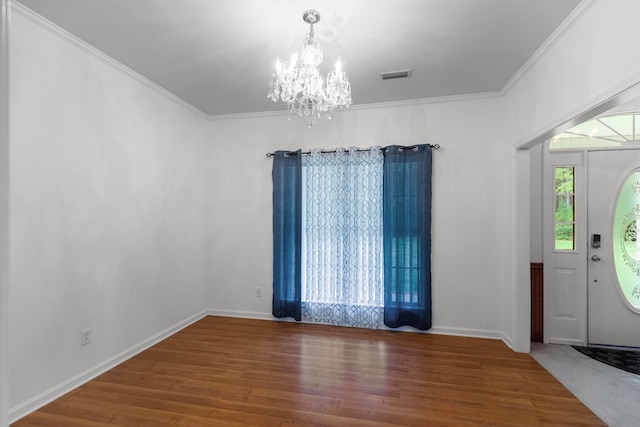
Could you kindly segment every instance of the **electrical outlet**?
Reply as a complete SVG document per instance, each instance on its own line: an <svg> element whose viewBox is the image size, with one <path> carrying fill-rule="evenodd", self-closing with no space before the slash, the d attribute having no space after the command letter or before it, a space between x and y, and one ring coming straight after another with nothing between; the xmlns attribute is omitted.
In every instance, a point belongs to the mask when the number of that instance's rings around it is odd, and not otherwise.
<svg viewBox="0 0 640 427"><path fill-rule="evenodd" d="M256 290L256 297L262 297L262 289L261 287L257 287Z"/></svg>
<svg viewBox="0 0 640 427"><path fill-rule="evenodd" d="M91 341L91 330L92 329L88 328L81 331L81 341L80 345L83 346L89 344Z"/></svg>

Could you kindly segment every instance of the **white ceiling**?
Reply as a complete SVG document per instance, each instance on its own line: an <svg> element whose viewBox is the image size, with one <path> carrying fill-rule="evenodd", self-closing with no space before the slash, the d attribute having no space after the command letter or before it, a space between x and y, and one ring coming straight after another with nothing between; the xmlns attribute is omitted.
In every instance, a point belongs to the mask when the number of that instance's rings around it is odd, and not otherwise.
<svg viewBox="0 0 640 427"><path fill-rule="evenodd" d="M316 34L324 44L323 74L330 70L339 55L351 81L354 105L500 91L581 1L574 0L214 0L18 0L24 5L208 114L213 115L285 110L282 103L275 104L266 98L268 84L277 56L286 61L301 44L309 26L302 21L302 13L308 9L317 9L321 15L321 21L315 25ZM409 68L414 70L410 78L382 81L378 73Z"/></svg>

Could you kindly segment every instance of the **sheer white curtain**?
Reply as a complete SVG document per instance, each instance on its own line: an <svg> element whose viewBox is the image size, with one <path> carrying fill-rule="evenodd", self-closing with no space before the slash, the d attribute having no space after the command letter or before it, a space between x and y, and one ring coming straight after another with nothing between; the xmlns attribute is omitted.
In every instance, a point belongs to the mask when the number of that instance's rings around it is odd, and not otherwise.
<svg viewBox="0 0 640 427"><path fill-rule="evenodd" d="M306 321L338 325L377 328L380 322L383 299L383 217L382 198L383 176L383 154L378 146L366 151L359 151L355 148L328 153L315 150L303 159L302 254L302 318Z"/></svg>

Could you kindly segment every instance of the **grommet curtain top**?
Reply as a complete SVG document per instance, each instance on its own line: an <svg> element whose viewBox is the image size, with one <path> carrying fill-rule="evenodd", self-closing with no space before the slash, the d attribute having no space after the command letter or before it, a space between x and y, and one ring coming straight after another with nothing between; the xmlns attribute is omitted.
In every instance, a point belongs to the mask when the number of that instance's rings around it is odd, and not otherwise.
<svg viewBox="0 0 640 427"><path fill-rule="evenodd" d="M379 147L379 146L367 148L355 148L355 151L361 152L362 151L369 151L372 149L378 148L381 150L386 151L394 147L400 151L411 149L417 151L421 147L425 148L428 147L433 150L437 150L441 148L439 144L419 144L417 145L405 146L401 146L395 145L384 147ZM315 151L322 153L334 153L339 150L348 151L354 150L354 147L347 149L340 147L339 148L326 150L324 149L315 149L308 151L282 151L284 156L286 157L299 154L304 155L308 155ZM274 157L277 153L271 152L266 153L266 157Z"/></svg>

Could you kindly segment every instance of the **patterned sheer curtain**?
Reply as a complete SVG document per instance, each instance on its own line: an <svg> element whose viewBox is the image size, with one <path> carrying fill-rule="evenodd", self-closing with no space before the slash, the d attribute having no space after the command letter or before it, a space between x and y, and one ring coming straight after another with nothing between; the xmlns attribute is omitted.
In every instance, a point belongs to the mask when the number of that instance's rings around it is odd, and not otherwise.
<svg viewBox="0 0 640 427"><path fill-rule="evenodd" d="M337 325L374 328L379 326L384 298L382 271L383 267L383 219L382 215L383 155L378 146L366 151L359 151L355 148L328 153L314 151L303 158L302 243L302 317L304 321Z"/></svg>

